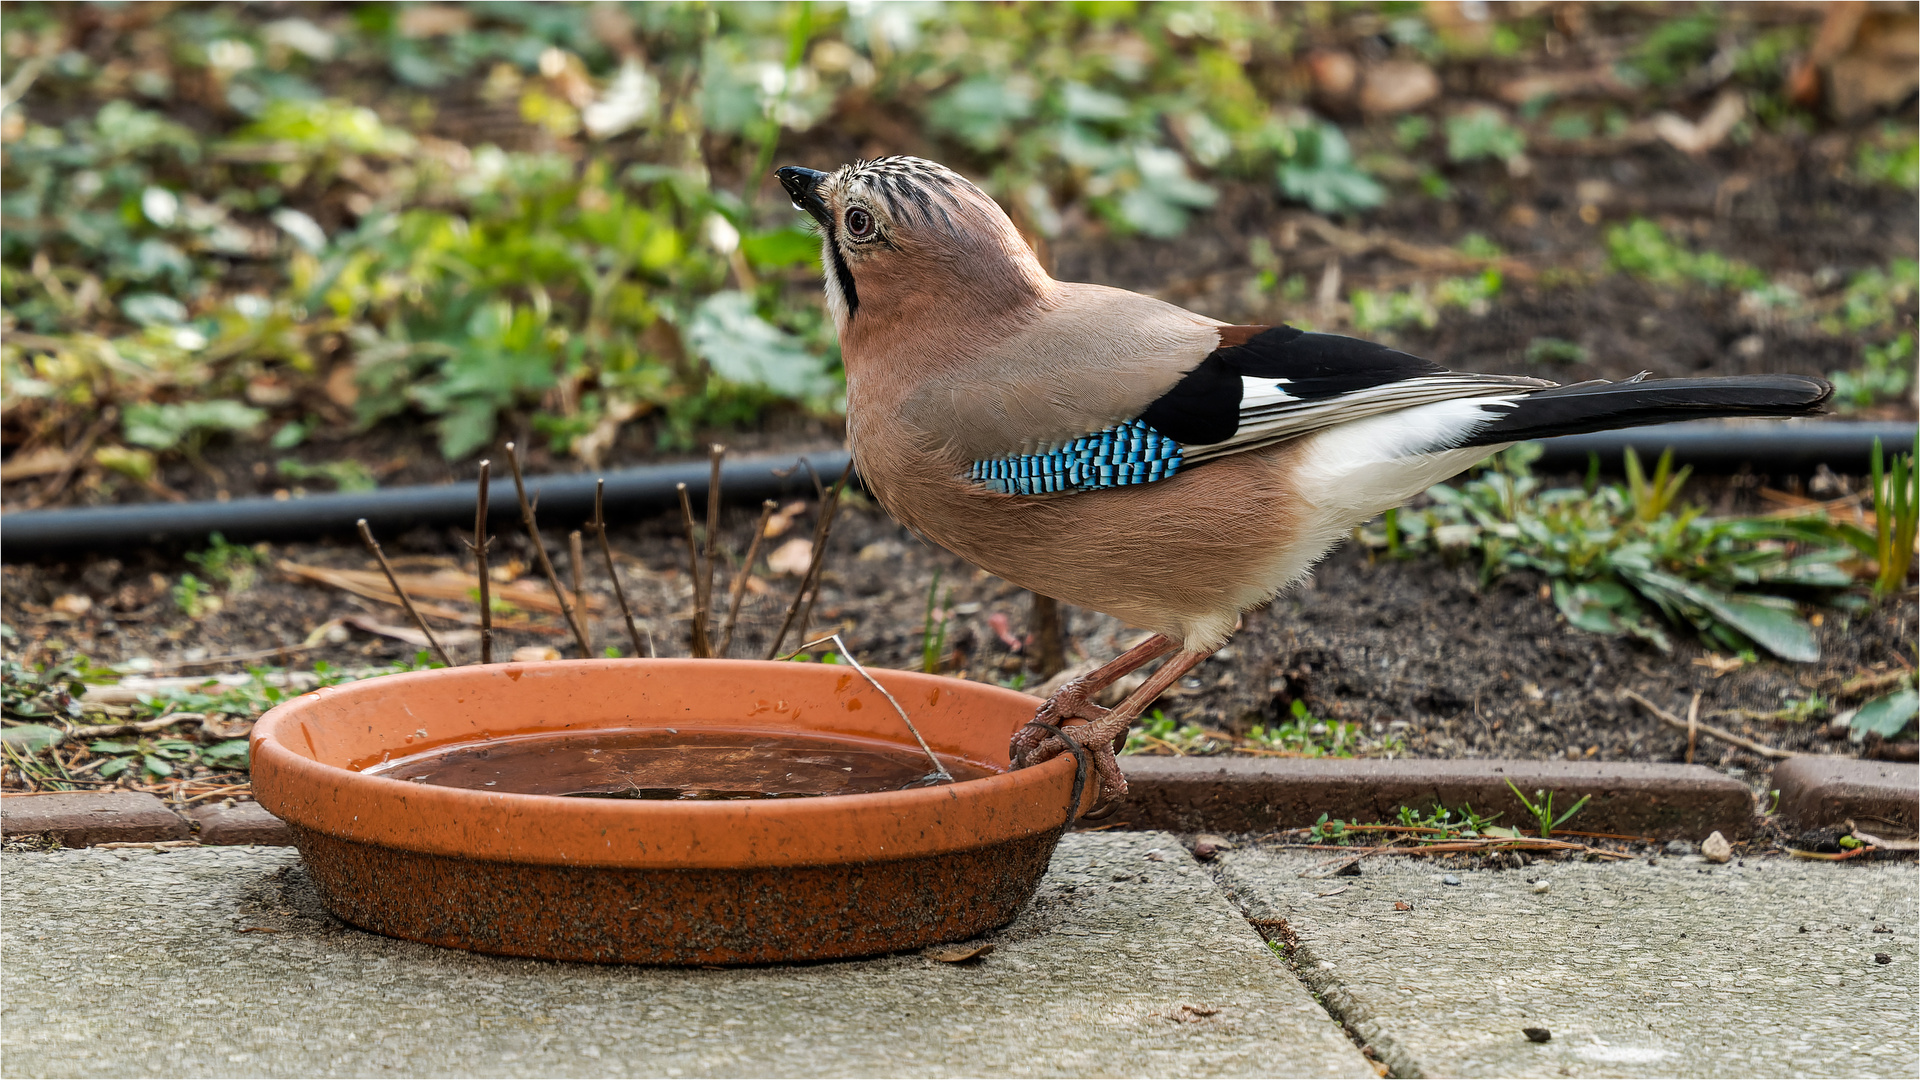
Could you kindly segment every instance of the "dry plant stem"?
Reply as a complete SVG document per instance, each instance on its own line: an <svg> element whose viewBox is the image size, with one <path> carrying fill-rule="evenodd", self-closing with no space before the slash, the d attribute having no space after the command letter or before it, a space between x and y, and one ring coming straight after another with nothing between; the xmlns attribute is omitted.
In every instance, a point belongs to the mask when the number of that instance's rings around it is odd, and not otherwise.
<svg viewBox="0 0 1920 1080"><path fill-rule="evenodd" d="M1059 602L1054 598L1035 593L1032 597L1031 631L1033 639L1035 674L1041 680L1049 679L1065 668L1065 636Z"/></svg>
<svg viewBox="0 0 1920 1080"><path fill-rule="evenodd" d="M774 500L765 500L755 527L743 565L731 582L728 613L722 627L721 638L717 653L718 657L725 658L730 654L730 648L748 581L753 576L759 550L763 541L767 524L778 505Z"/></svg>
<svg viewBox="0 0 1920 1080"><path fill-rule="evenodd" d="M534 550L537 562L552 590L584 658L591 656L590 643L581 621L560 582L539 532L535 512L526 495L523 476L515 443L507 442L505 447L523 523Z"/></svg>
<svg viewBox="0 0 1920 1080"><path fill-rule="evenodd" d="M113 427L120 415L117 408L109 406L83 434L79 441L67 452L67 459L59 471L25 502L28 509L44 506L63 493L81 463L86 460L98 439Z"/></svg>
<svg viewBox="0 0 1920 1080"><path fill-rule="evenodd" d="M700 554L694 519L686 484L675 485L682 512L683 524L689 559L689 572L694 591L692 624L690 631L690 655L695 658L707 658L712 655L707 636L700 587L701 576L700 565Z"/></svg>
<svg viewBox="0 0 1920 1080"><path fill-rule="evenodd" d="M574 529L569 535L569 549L571 584L576 609L581 612L582 630L587 636L587 644L590 650L591 642L591 625L585 618L584 593L585 563L582 532Z"/></svg>
<svg viewBox="0 0 1920 1080"><path fill-rule="evenodd" d="M392 588L415 625L422 633L432 650L444 666L451 667L452 663L430 628L401 587L395 573L374 536L365 518L357 520L357 527L364 543L377 559Z"/></svg>
<svg viewBox="0 0 1920 1080"><path fill-rule="evenodd" d="M838 654L877 690L881 693L894 708L934 767L928 778L953 783L955 779L939 760L896 699L859 663L838 633L803 644L795 653L817 645L829 642L834 644Z"/></svg>
<svg viewBox="0 0 1920 1080"><path fill-rule="evenodd" d="M641 636L629 602L618 574L608 538L603 512L604 478L597 480L594 508L594 517L590 525L596 532L607 570L615 592L636 657L653 655L649 634L648 646L643 649Z"/></svg>
<svg viewBox="0 0 1920 1080"><path fill-rule="evenodd" d="M811 624L812 613L818 597L832 524L836 515L842 493L853 467L850 461L837 482L824 496L812 546L812 554L807 571L774 646L776 652L799 608L803 595L806 599L804 610L800 612L800 633L804 635Z"/></svg>
<svg viewBox="0 0 1920 1080"><path fill-rule="evenodd" d="M482 459L479 463L479 476L476 501L476 515L473 539L471 545L475 553L477 573L477 596L480 612L479 663L485 665L493 662L490 572L488 556L490 541L487 529L489 503L490 459Z"/></svg>
<svg viewBox="0 0 1920 1080"><path fill-rule="evenodd" d="M1805 755L1799 752L1774 748L1734 734L1708 724L1698 723L1696 728L1699 732L1751 751L1771 759L1783 759ZM1687 722L1662 709L1641 695L1631 690L1624 690L1621 695L1640 705L1663 722L1680 730L1688 730L1689 726Z"/></svg>
<svg viewBox="0 0 1920 1080"><path fill-rule="evenodd" d="M702 635L707 641L710 655L719 655L713 651L711 629L715 567L718 541L721 489L721 469L726 451L725 445L715 443L710 446L710 471L707 505L705 543L697 596L696 613Z"/></svg>
<svg viewBox="0 0 1920 1080"><path fill-rule="evenodd" d="M1695 759L1699 720L1699 708L1702 696L1701 692L1695 692L1690 703L1687 716L1687 727L1688 739L1685 763L1693 764Z"/></svg>

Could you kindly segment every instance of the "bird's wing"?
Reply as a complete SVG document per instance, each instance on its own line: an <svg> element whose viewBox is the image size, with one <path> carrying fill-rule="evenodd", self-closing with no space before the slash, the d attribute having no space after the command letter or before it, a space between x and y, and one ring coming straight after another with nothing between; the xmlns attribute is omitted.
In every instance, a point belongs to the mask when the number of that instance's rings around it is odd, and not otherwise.
<svg viewBox="0 0 1920 1080"><path fill-rule="evenodd" d="M1266 446L1351 421L1444 401L1476 398L1490 406L1510 408L1514 398L1553 384L1532 378L1450 372L1427 360L1366 341L1281 326L1218 326L1216 346L1127 418L1046 447L974 460L970 477L990 489L1013 494L1051 494L1153 482L1209 459ZM1498 413L1463 407L1459 412L1458 431L1432 431L1433 450L1460 443Z"/></svg>

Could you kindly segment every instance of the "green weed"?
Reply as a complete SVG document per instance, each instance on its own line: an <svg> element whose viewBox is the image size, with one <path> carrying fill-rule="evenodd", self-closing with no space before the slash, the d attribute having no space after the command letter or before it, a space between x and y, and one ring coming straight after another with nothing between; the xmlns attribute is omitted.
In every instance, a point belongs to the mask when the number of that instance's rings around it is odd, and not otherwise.
<svg viewBox="0 0 1920 1080"><path fill-rule="evenodd" d="M1584 363L1588 358L1588 351L1578 343L1555 337L1536 337L1529 342L1524 355L1527 363L1535 365L1562 365Z"/></svg>
<svg viewBox="0 0 1920 1080"><path fill-rule="evenodd" d="M922 670L928 674L938 674L945 654L946 640L952 617L952 589L949 589L944 600L940 599L939 592L941 573L937 568L928 591L923 627Z"/></svg>
<svg viewBox="0 0 1920 1080"><path fill-rule="evenodd" d="M194 574L185 572L171 590L171 598L176 610L191 619L198 619L221 610L223 604L216 591Z"/></svg>
<svg viewBox="0 0 1920 1080"><path fill-rule="evenodd" d="M1225 748L1221 742L1196 724L1179 725L1160 709L1155 709L1130 729L1122 753L1139 753L1164 746L1173 748L1183 754L1200 755L1215 753Z"/></svg>
<svg viewBox="0 0 1920 1080"><path fill-rule="evenodd" d="M1913 191L1920 187L1920 137L1910 130L1901 130L1890 124L1883 127L1877 137L1864 140L1857 147L1854 160L1854 172L1857 178L1867 182L1887 185Z"/></svg>
<svg viewBox="0 0 1920 1080"><path fill-rule="evenodd" d="M1249 745L1261 749L1285 751L1308 757L1352 757L1361 746L1364 725L1342 721L1326 721L1313 715L1303 700L1295 699L1290 705L1289 718L1272 726L1254 725L1249 729L1246 740Z"/></svg>
<svg viewBox="0 0 1920 1080"><path fill-rule="evenodd" d="M1549 579L1554 602L1570 624L1593 633L1637 636L1664 650L1672 646L1662 623L1691 626L1709 646L1737 651L1755 646L1788 660L1811 661L1819 657L1817 637L1784 592L1815 593L1849 588L1855 579L1843 565L1870 552L1875 538L1857 528L1816 519L1710 519L1697 507L1675 505L1687 470L1673 471L1667 454L1648 477L1635 456L1627 457L1628 483L1546 490L1528 467L1539 451L1524 444L1497 456L1491 468L1457 486L1442 483L1427 491L1432 504L1418 511L1402 509L1395 521L1396 542L1407 551L1479 556L1487 582L1520 567L1539 571ZM1385 535L1363 530L1362 540L1374 548L1390 547Z"/></svg>
<svg viewBox="0 0 1920 1080"><path fill-rule="evenodd" d="M205 551L188 553L185 558L204 572L212 585L229 592L244 592L256 580L258 568L267 565L268 558L264 545L256 547L228 543L220 532L209 534L209 546Z"/></svg>
<svg viewBox="0 0 1920 1080"><path fill-rule="evenodd" d="M1553 813L1554 791L1537 790L1531 800L1514 785L1509 779L1507 783L1528 814L1535 819L1541 839L1551 839L1553 830L1564 824L1581 810L1590 799L1591 795L1582 796L1573 806L1557 816Z"/></svg>
<svg viewBox="0 0 1920 1080"><path fill-rule="evenodd" d="M1916 534L1920 529L1920 462L1920 434L1917 433L1912 454L1894 456L1890 468L1885 461L1880 441L1875 438L1871 463L1871 487L1875 509L1875 532L1873 536L1873 554L1877 567L1873 583L1875 595L1884 595L1904 588L1914 555Z"/></svg>
<svg viewBox="0 0 1920 1080"><path fill-rule="evenodd" d="M1504 161L1521 156L1527 147L1524 133L1512 125L1498 112L1489 108L1478 108L1449 117L1446 122L1447 157L1454 163L1466 163L1486 159Z"/></svg>
<svg viewBox="0 0 1920 1080"><path fill-rule="evenodd" d="M1714 289L1727 288L1757 289L1767 284L1765 276L1751 265L1711 252L1694 252L1681 240L1647 219L1637 218L1627 223L1610 227L1606 232L1605 241L1614 268L1658 285L1670 286L1695 284Z"/></svg>
<svg viewBox="0 0 1920 1080"><path fill-rule="evenodd" d="M1879 344L1867 344L1862 348L1863 362L1859 368L1846 371L1831 371L1828 376L1835 389L1834 400L1841 411L1854 411L1870 407L1882 400L1895 397L1905 391L1911 380L1916 357L1914 336L1904 331L1892 341Z"/></svg>
<svg viewBox="0 0 1920 1080"><path fill-rule="evenodd" d="M364 463L351 459L344 459L307 464L293 459L281 459L275 467L279 477L292 481L324 480L332 484L339 491L371 491L379 486L376 478Z"/></svg>

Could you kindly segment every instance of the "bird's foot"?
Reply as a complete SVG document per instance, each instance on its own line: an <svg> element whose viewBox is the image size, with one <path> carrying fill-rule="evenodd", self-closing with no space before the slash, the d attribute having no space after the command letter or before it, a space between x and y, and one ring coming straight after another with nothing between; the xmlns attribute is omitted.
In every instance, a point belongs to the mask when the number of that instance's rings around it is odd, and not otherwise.
<svg viewBox="0 0 1920 1080"><path fill-rule="evenodd" d="M1127 793L1127 785L1118 765L1116 755L1130 727L1131 717L1093 704L1085 687L1069 683L1039 708L1033 722L1016 733L1012 741L1012 760L1015 769L1027 768L1048 760L1069 749L1063 740L1039 725L1044 724L1061 729L1087 752L1099 782L1102 806L1113 804ZM1087 816L1099 816L1098 808Z"/></svg>
<svg viewBox="0 0 1920 1080"><path fill-rule="evenodd" d="M1091 819L1102 817L1127 794L1128 787L1117 761L1117 751L1124 741L1131 722L1128 718L1109 714L1097 720L1062 728L1063 733L1081 746L1088 757L1099 784L1100 796L1095 809L1082 816ZM1021 767L1037 764L1068 749L1060 738L1035 727L1029 727L1028 731L1042 731L1046 736Z"/></svg>
<svg viewBox="0 0 1920 1080"><path fill-rule="evenodd" d="M1109 710L1094 703L1092 698L1098 691L1086 678L1070 680L1041 704L1034 717L1034 723L1017 731L1010 741L1010 761L1016 770L1045 762L1066 750L1065 745L1039 724L1063 727L1076 720L1088 725L1106 717Z"/></svg>

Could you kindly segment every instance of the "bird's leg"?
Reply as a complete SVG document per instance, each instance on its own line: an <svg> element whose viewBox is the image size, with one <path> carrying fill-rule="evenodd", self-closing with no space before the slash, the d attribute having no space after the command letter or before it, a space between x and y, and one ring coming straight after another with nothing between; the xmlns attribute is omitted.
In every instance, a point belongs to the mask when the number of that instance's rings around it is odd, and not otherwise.
<svg viewBox="0 0 1920 1080"><path fill-rule="evenodd" d="M1122 702L1111 710L1103 710L1103 716L1068 730L1089 752L1101 782L1102 802L1111 804L1127 794L1127 785L1116 760L1115 743L1124 738L1132 722L1166 690L1195 666L1206 659L1214 650L1196 651L1183 649L1175 653L1138 688ZM1051 748L1055 754L1065 749L1064 744L1050 736L1037 751L1042 754Z"/></svg>
<svg viewBox="0 0 1920 1080"><path fill-rule="evenodd" d="M1066 682L1039 707L1034 718L1036 722L1058 726L1075 719L1091 723L1106 715L1107 710L1094 703L1094 697L1113 683L1174 649L1175 645L1167 636L1156 634L1136 645L1115 659L1087 674ZM1036 759L1032 758L1033 752L1051 737L1040 727L1027 726L1016 732L1011 740L1010 759L1016 769L1049 759L1066 748L1056 740L1052 740L1050 753Z"/></svg>

